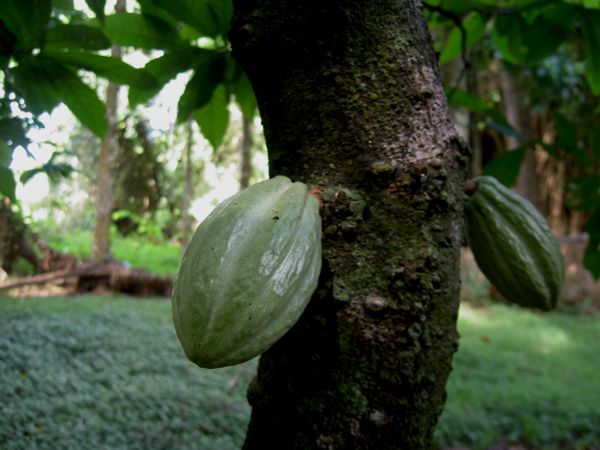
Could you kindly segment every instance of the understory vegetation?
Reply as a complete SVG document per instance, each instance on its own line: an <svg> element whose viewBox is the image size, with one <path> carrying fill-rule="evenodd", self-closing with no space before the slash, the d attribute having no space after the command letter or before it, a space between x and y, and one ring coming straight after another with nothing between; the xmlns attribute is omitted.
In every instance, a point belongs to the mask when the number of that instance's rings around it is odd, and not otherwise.
<svg viewBox="0 0 600 450"><path fill-rule="evenodd" d="M256 360L237 366L214 370L201 369L186 360L176 339L171 320L170 302L163 299L133 299L125 297L82 296L68 298L0 299L0 449L108 448L115 449L236 449L241 447L250 411L244 395L255 370ZM448 401L436 433L437 448L458 447L485 449L497 444L521 444L533 449L596 449L600 438L600 355L597 350L600 334L597 318L556 314L540 314L502 305L490 305L475 308L463 304L459 321L461 341L448 387Z"/></svg>

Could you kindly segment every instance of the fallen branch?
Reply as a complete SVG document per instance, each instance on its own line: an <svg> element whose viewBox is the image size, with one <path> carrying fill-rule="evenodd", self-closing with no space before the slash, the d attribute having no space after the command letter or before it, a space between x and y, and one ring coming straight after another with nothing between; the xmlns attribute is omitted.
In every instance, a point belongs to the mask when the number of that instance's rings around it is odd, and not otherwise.
<svg viewBox="0 0 600 450"><path fill-rule="evenodd" d="M172 278L154 275L144 270L126 267L116 262L110 261L102 263L79 263L72 267L21 278L0 283L0 290L12 289L32 285L38 285L53 282L63 283L68 279L75 279L73 283L76 292L88 292L100 289L106 289L117 292L121 292L133 295L149 296L154 295L169 296L172 288Z"/></svg>

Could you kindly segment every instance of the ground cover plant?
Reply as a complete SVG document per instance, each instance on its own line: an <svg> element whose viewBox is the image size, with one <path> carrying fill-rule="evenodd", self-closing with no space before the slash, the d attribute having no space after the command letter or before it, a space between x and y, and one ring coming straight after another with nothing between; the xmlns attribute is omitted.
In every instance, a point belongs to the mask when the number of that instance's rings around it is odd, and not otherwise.
<svg viewBox="0 0 600 450"><path fill-rule="evenodd" d="M235 449L241 447L250 413L245 397L246 387L254 373L256 361L224 369L206 370L198 368L185 359L174 334L169 301L162 299L139 300L122 297L83 296L70 298L22 299L0 299L0 449L106 448L117 449ZM461 446L481 450L499 443L521 444L533 449L596 449L600 440L600 355L597 350L600 328L596 318L555 314L540 314L513 307L494 305L475 308L463 304L459 321L461 341L448 387L448 400L436 433L436 445L440 448Z"/></svg>

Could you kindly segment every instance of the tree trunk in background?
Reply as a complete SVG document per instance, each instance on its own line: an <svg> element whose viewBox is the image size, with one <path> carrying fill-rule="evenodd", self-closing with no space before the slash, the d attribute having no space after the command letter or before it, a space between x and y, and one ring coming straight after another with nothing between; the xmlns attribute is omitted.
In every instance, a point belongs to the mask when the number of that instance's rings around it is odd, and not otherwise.
<svg viewBox="0 0 600 450"><path fill-rule="evenodd" d="M186 124L187 133L185 149L183 154L184 186L182 202L182 210L181 214L182 218L182 234L181 243L183 248L187 247L192 229L192 217L189 210L193 193L192 164L192 152L194 141L193 119L190 117Z"/></svg>
<svg viewBox="0 0 600 450"><path fill-rule="evenodd" d="M107 128L106 133L102 141L99 162L97 184L96 217L93 254L96 261L103 261L111 258L110 245L110 234L112 199L112 181L111 177L112 161L114 156L117 139L117 117L118 85L109 82L106 93L106 108ZM126 0L117 0L115 7L115 12L124 12L126 8ZM121 58L121 47L112 45L111 57Z"/></svg>
<svg viewBox="0 0 600 450"><path fill-rule="evenodd" d="M288 0L235 0L231 35L234 55L244 67L254 87L263 122L269 154L270 176L281 174L319 188L323 199L323 267L318 287L302 318L285 336L261 356L257 377L248 388L248 399L253 408L245 449L427 449L445 398L445 385L458 342L456 323L459 298L459 265L464 181L469 156L451 124L428 29L422 14L422 2L409 0L299 2Z"/></svg>
<svg viewBox="0 0 600 450"><path fill-rule="evenodd" d="M249 185L250 178L252 174L252 158L251 151L253 143L252 134L252 123L242 114L242 121L243 129L242 140L240 148L240 190L246 189Z"/></svg>
<svg viewBox="0 0 600 450"><path fill-rule="evenodd" d="M512 74L508 68L502 66L500 70L500 86L507 120L516 131L528 139L532 137L532 130L530 112L526 102L526 95L522 86L518 79ZM541 200L538 177L536 171L537 163L534 149L529 146L522 162L517 180L513 188L518 193L530 201L540 212L545 213L545 208ZM522 142L518 137L512 136L506 136L507 149L512 150L529 145L525 142Z"/></svg>

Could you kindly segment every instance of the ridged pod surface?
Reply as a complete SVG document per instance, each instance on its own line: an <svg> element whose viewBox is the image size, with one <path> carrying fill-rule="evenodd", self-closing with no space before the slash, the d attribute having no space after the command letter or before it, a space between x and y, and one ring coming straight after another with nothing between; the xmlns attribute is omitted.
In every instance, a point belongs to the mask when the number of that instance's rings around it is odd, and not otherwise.
<svg viewBox="0 0 600 450"><path fill-rule="evenodd" d="M187 357L201 367L216 368L244 362L263 352L280 338L297 321L316 288L321 267L321 226L318 201L309 193L306 185L299 182L292 183L287 177L279 176L272 179L258 183L224 201L199 225L185 253L174 286L172 301L175 330Z"/></svg>
<svg viewBox="0 0 600 450"><path fill-rule="evenodd" d="M476 179L478 186L476 191L468 201L465 208L467 233L470 246L479 267L491 283L507 300L526 307L547 310L554 308L559 297L564 278L564 262L557 239L550 230L545 219L527 200L511 191L491 176L483 176Z"/></svg>

